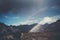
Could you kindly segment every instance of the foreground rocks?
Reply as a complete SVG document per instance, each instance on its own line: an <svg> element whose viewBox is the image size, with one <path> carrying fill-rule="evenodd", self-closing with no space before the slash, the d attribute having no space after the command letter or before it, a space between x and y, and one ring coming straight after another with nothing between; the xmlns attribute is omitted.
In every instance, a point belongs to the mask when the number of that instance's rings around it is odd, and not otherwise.
<svg viewBox="0 0 60 40"><path fill-rule="evenodd" d="M48 32L39 32L35 33L21 33L21 40L60 40L60 33Z"/></svg>

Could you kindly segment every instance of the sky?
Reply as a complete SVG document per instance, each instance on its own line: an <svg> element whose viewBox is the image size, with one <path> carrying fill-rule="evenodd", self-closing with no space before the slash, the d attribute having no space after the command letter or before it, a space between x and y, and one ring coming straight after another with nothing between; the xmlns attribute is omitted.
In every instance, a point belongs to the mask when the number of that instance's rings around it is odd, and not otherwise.
<svg viewBox="0 0 60 40"><path fill-rule="evenodd" d="M31 24L40 22L42 20L47 17L50 18L56 19L54 20L60 19L60 0L0 0L0 22L2 22L8 25L14 25L27 24ZM49 19L48 18L48 20L49 20Z"/></svg>

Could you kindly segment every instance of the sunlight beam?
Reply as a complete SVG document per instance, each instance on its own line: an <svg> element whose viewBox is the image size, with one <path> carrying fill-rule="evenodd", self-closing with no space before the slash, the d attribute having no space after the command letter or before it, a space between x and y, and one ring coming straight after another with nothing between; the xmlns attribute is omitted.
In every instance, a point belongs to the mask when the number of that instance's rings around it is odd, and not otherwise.
<svg viewBox="0 0 60 40"><path fill-rule="evenodd" d="M39 29L40 31L40 26L45 24L46 23L50 24L54 22L56 22L57 19L56 19L52 17L44 17L43 20L42 20L29 31L30 32L40 32Z"/></svg>
<svg viewBox="0 0 60 40"><path fill-rule="evenodd" d="M40 11L40 13L43 12L49 8L47 7L43 7L45 8L41 8L35 12L30 15L26 20L26 21L31 19L32 17L37 15L37 13L38 15Z"/></svg>

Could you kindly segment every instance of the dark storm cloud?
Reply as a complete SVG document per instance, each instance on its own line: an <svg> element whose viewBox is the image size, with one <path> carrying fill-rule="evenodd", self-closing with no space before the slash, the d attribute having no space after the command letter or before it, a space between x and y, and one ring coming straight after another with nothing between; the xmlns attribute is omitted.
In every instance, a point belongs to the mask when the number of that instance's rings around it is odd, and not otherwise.
<svg viewBox="0 0 60 40"><path fill-rule="evenodd" d="M55 7L56 5L57 10L56 11L58 12L56 13L60 15L60 0L55 0L54 5Z"/></svg>
<svg viewBox="0 0 60 40"><path fill-rule="evenodd" d="M60 0L50 0L49 2L50 6L55 6L59 8L60 8Z"/></svg>
<svg viewBox="0 0 60 40"><path fill-rule="evenodd" d="M51 10L55 12L54 14L58 15L56 14L60 15L60 0L47 0L50 2L48 3L49 7L50 7L55 10Z"/></svg>
<svg viewBox="0 0 60 40"><path fill-rule="evenodd" d="M9 12L10 11L15 11L15 12L22 9L22 10L25 9L29 9L31 6L32 5L31 2L30 2L26 0L0 0L0 14Z"/></svg>
<svg viewBox="0 0 60 40"><path fill-rule="evenodd" d="M28 10L32 8L33 7L37 8L34 6L36 6L40 5L40 0L4 0L0 0L0 14L9 13L7 12L11 11L15 13L20 12L22 10ZM52 6L56 6L60 11L60 0L44 0L47 2L43 4L50 7ZM32 1L38 1L36 2L32 3L34 2ZM37 2L39 1L39 3ZM49 2L48 3L48 1L49 1ZM37 4L38 4L39 5L37 5ZM41 6L39 6L39 7L40 7Z"/></svg>

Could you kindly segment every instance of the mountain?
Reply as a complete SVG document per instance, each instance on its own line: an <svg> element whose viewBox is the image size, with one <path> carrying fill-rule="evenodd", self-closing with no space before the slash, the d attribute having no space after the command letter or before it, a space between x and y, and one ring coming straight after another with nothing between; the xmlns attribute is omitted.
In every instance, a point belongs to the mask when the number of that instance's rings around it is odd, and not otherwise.
<svg viewBox="0 0 60 40"><path fill-rule="evenodd" d="M0 23L0 40L22 40L20 38L21 32L27 32L37 24L28 25L24 25L14 26L11 25L9 26L1 22Z"/></svg>
<svg viewBox="0 0 60 40"><path fill-rule="evenodd" d="M43 34L42 36L44 35L47 35L43 37L40 37L43 38L41 40L43 39L43 40L45 40L44 38L45 37L45 38L48 38L46 40L60 40L60 19L53 23L49 24L46 23L47 24L41 25L35 28L33 31L30 32L34 32L35 31L35 34L37 32L39 34L39 32ZM34 38L39 38L40 39L39 36ZM46 33L44 34L44 33ZM36 35L38 35L36 34ZM32 28L33 29L33 28ZM43 33L42 32L43 32Z"/></svg>
<svg viewBox="0 0 60 40"><path fill-rule="evenodd" d="M16 28L22 31L20 32L29 32L37 23L29 25L21 25Z"/></svg>
<svg viewBox="0 0 60 40"><path fill-rule="evenodd" d="M60 19L55 22L51 24L50 24L44 28L44 31L51 32L60 32Z"/></svg>
<svg viewBox="0 0 60 40"><path fill-rule="evenodd" d="M50 24L47 23L45 24L40 26L40 30L38 31L42 32L40 31L45 31L45 28Z"/></svg>
<svg viewBox="0 0 60 40"><path fill-rule="evenodd" d="M53 22L54 23L48 24L47 22L46 24L43 25L41 25L35 28L35 30L33 26L32 31L29 32L60 32L60 19L55 22ZM34 29L34 30L33 29Z"/></svg>
<svg viewBox="0 0 60 40"><path fill-rule="evenodd" d="M34 28L35 25L37 25L37 23L29 25L25 25L13 26L11 25L9 26L5 24L0 22L0 40L22 40L20 38L21 32L28 32L33 28ZM38 31L42 32L40 31L46 32L50 32L59 33L60 31L60 19L55 22L50 24L47 23L43 25L41 25L39 30ZM35 28L35 30L36 30L36 29Z"/></svg>

